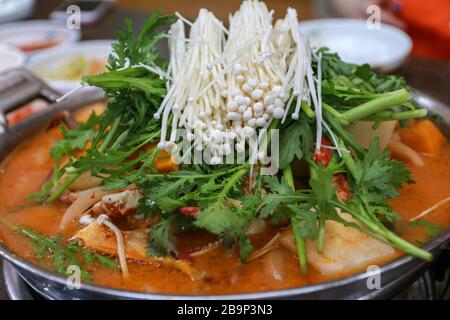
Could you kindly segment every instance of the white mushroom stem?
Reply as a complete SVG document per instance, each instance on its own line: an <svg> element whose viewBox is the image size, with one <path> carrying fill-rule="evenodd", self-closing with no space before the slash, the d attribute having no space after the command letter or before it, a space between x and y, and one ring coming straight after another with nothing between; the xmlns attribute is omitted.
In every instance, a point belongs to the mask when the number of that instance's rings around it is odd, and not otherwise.
<svg viewBox="0 0 450 320"><path fill-rule="evenodd" d="M299 31L297 11L289 8L285 18L277 21L273 25L273 11L269 11L264 3L256 0L248 0L243 2L239 10L229 17L229 30L212 13L205 9L200 10L197 19L192 23L177 13L179 20L171 26L168 37L169 43L170 61L167 73L152 66L143 66L169 80L167 94L154 116L158 119L162 118L161 138L158 147L170 152L176 143L175 131L182 126L189 132L197 150L209 151L215 164L219 163L222 156L233 148L240 154L244 151L246 138L267 128L273 119L280 119L284 122L296 97L295 108L291 116L294 120L298 119L302 103L313 104L317 120L316 147L321 148L322 125L328 130L335 145L336 141L333 134L322 118L321 76L321 56L319 52L318 75L317 83L313 75L311 51L307 38ZM190 26L190 37L185 37L184 22ZM253 152L252 161L257 156Z"/></svg>
<svg viewBox="0 0 450 320"><path fill-rule="evenodd" d="M223 242L221 238L220 240L215 241L208 244L204 247L196 251L189 254L190 257L198 257L208 253L218 248L222 243Z"/></svg>
<svg viewBox="0 0 450 320"><path fill-rule="evenodd" d="M415 221L424 217L430 213L434 211L445 204L449 202L450 202L450 196L446 198L441 200L429 208L423 211L419 214L413 218L412 218L408 221L412 222Z"/></svg>
<svg viewBox="0 0 450 320"><path fill-rule="evenodd" d="M251 261L256 259L266 254L276 247L275 246L278 244L279 237L280 239L280 235L278 232L272 239L261 248L260 249L253 252L250 256L248 260L249 261Z"/></svg>
<svg viewBox="0 0 450 320"><path fill-rule="evenodd" d="M146 65L142 63L140 63L137 65L132 67L142 67L153 73L157 74L160 78L161 79L165 79L172 80L170 76L165 72L157 66L153 64L149 65Z"/></svg>
<svg viewBox="0 0 450 320"><path fill-rule="evenodd" d="M338 153L339 157L342 157L342 152L340 151L350 152L349 150L341 148L338 145L336 137L331 129L328 125L324 120L322 120L322 124L328 132L329 133L333 144Z"/></svg>
<svg viewBox="0 0 450 320"><path fill-rule="evenodd" d="M116 238L117 246L117 251L121 270L124 277L128 277L129 273L126 258L125 248L123 236L120 230L109 220L107 215L103 214L97 218L96 223L103 225L109 228L114 234Z"/></svg>
<svg viewBox="0 0 450 320"><path fill-rule="evenodd" d="M175 11L175 15L183 22L189 25L190 26L194 25L191 23L193 22L191 22L187 19L184 17L177 11L176 13Z"/></svg>
<svg viewBox="0 0 450 320"><path fill-rule="evenodd" d="M89 86L85 84L80 84L80 85L72 89L66 93L64 94L60 97L56 99L56 102L59 103L66 99L71 95L74 94L85 87Z"/></svg>
<svg viewBox="0 0 450 320"><path fill-rule="evenodd" d="M322 145L322 148L333 150L340 150L342 152L351 153L351 151L347 149L333 146Z"/></svg>
<svg viewBox="0 0 450 320"><path fill-rule="evenodd" d="M393 154L397 156L400 155L404 158L406 159L414 165L420 167L425 165L425 163L421 156L413 149L407 145L401 142L400 138L399 138L398 134L394 134L390 142L389 143L389 148Z"/></svg>
<svg viewBox="0 0 450 320"><path fill-rule="evenodd" d="M188 40L185 37L185 31L184 24L182 20L176 20L178 21L171 25L169 32L169 38L168 42L170 57L170 72L175 75L179 74L179 72L183 65L185 56L186 44L184 43Z"/></svg>
<svg viewBox="0 0 450 320"><path fill-rule="evenodd" d="M177 39L185 39L183 22L188 23L187 20L178 15L180 19L171 28L171 33L176 39L169 39L170 49L170 55L171 75L173 82L155 117L159 118L162 112L162 127L159 147L171 151L175 142L177 127L185 127L188 131L202 136L206 134L207 140L213 140L212 137L219 138L217 132L217 126L222 130L227 129L226 119L221 117L223 112L214 112L224 105L222 94L222 89L224 82L222 66L218 65L208 70L207 66L209 62L217 58L221 53L225 40L223 23L216 19L213 14L205 9L201 9L198 17L194 23L190 23L191 27L189 41L181 41ZM169 124L168 120L171 113L172 118L169 143L165 142Z"/></svg>
<svg viewBox="0 0 450 320"><path fill-rule="evenodd" d="M102 187L95 187L93 188L78 192L76 200L68 207L64 213L59 226L59 229L63 229L70 223L75 220L79 219L83 212L102 199L102 197L112 192L103 191Z"/></svg>
<svg viewBox="0 0 450 320"><path fill-rule="evenodd" d="M92 215L86 214L82 216L81 217L79 220L80 225L85 226L90 224L94 222L96 219L91 216Z"/></svg>

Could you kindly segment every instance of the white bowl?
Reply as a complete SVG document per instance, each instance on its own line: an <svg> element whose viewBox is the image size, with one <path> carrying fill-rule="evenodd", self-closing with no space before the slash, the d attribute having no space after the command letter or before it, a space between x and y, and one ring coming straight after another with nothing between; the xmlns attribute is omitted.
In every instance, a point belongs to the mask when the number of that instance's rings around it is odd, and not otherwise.
<svg viewBox="0 0 450 320"><path fill-rule="evenodd" d="M66 92L79 86L80 82L80 78L74 79L68 79L64 77L67 72L67 66L81 62L90 61L93 59L106 63L111 50L111 44L115 41L111 40L94 40L90 41L83 41L45 51L34 55L26 62L25 67L40 77L52 87L62 92Z"/></svg>
<svg viewBox="0 0 450 320"><path fill-rule="evenodd" d="M29 20L31 21L17 22L0 25L0 44L7 44L18 48L28 54L32 54L71 43L79 40L80 36L80 31L75 29L68 29L63 22L46 20ZM47 45L50 47L45 47L41 49L31 50L23 50L24 47L34 45Z"/></svg>
<svg viewBox="0 0 450 320"><path fill-rule="evenodd" d="M392 71L401 65L410 53L412 48L412 42L409 36L401 30L395 27L385 24L381 24L379 29L369 29L365 20L346 19L320 19L318 20L308 20L300 23L300 31L309 37L310 41L312 47L327 47L332 51L338 53L343 60L351 63L360 64L368 63L373 67L385 72Z"/></svg>
<svg viewBox="0 0 450 320"><path fill-rule="evenodd" d="M1 0L0 23L5 23L10 21L14 21L26 18L30 16L33 12L34 5L36 0Z"/></svg>
<svg viewBox="0 0 450 320"><path fill-rule="evenodd" d="M10 69L17 68L23 66L24 63L26 59L26 56L19 50L13 47L5 45L0 45L0 72L2 72Z"/></svg>

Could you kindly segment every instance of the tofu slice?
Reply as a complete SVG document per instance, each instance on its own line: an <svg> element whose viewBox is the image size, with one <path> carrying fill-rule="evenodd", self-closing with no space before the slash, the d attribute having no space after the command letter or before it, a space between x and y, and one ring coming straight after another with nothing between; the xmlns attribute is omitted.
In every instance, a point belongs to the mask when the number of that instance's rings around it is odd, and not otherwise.
<svg viewBox="0 0 450 320"><path fill-rule="evenodd" d="M306 240L308 262L323 274L331 276L337 274L345 272L351 272L394 256L396 252L394 248L359 231L351 227L347 227L340 223L333 221L326 221L325 226L324 248L322 253L317 252L317 241ZM280 242L287 248L296 253L296 247L290 227L280 238ZM345 220L351 220L350 216L346 214L340 214Z"/></svg>

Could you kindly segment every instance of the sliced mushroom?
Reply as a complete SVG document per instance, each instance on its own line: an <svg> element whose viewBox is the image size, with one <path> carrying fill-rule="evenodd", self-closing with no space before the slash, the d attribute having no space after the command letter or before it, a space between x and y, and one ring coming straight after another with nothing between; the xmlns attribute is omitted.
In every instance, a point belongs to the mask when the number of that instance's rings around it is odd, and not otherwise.
<svg viewBox="0 0 450 320"><path fill-rule="evenodd" d="M102 199L93 206L92 210L96 215L103 214L125 216L131 214L136 213L137 208L142 195L136 188L132 190L126 190L121 192L109 194L102 197Z"/></svg>
<svg viewBox="0 0 450 320"><path fill-rule="evenodd" d="M283 281L285 278L285 258L284 253L282 248L279 247L272 250L265 255L262 262L264 271L266 274L275 280L279 281Z"/></svg>
<svg viewBox="0 0 450 320"><path fill-rule="evenodd" d="M357 121L346 127L349 132L353 134L358 144L365 148L368 148L375 137L379 137L380 147L385 148L388 144L394 132L395 128L397 124L397 121L384 121L379 124L377 128L372 127L376 124L372 121Z"/></svg>
<svg viewBox="0 0 450 320"><path fill-rule="evenodd" d="M199 257L209 253L215 250L221 246L223 241L221 240L223 239L219 239L219 240L212 242L208 244L202 248L193 252L186 253L182 253L180 256L180 258L190 258Z"/></svg>
<svg viewBox="0 0 450 320"><path fill-rule="evenodd" d="M76 199L67 209L64 214L61 221L59 228L63 229L71 222L80 218L83 213L93 205L102 199L102 197L106 195L112 191L106 192L100 187L96 187L87 190L78 192Z"/></svg>
<svg viewBox="0 0 450 320"><path fill-rule="evenodd" d="M70 185L69 189L73 191L80 191L89 189L100 186L101 182L102 184L102 179L94 176L92 176L90 171L85 171Z"/></svg>
<svg viewBox="0 0 450 320"><path fill-rule="evenodd" d="M393 136L389 144L389 149L393 156L400 160L409 162L416 166L424 166L424 162L422 158L415 150L411 148L407 145L401 142L399 135L396 132Z"/></svg>
<svg viewBox="0 0 450 320"><path fill-rule="evenodd" d="M253 252L250 256L248 260L249 261L254 260L268 253L276 247L278 243L280 235L278 232L272 239L261 248Z"/></svg>

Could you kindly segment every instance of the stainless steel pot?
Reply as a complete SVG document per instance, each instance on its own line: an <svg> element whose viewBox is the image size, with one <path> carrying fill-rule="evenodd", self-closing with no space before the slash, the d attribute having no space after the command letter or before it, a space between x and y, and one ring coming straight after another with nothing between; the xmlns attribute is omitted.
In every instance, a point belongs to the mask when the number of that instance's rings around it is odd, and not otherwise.
<svg viewBox="0 0 450 320"><path fill-rule="evenodd" d="M431 264L424 261L410 256L404 256L380 267L381 289L373 290L368 288L367 282L371 274L365 273L360 273L338 280L304 287L256 293L212 296L192 296L159 294L136 292L114 289L86 283L82 284L80 289L69 289L66 284L66 278L38 267L11 252L5 247L0 244L0 256L12 264L27 283L44 296L50 299L148 299L152 300L163 299L181 300L188 299L378 299L392 297L415 281ZM44 110L25 119L10 129L4 120L5 114L26 102L41 96L52 103L58 94L39 80L23 70L14 70L5 76L16 79L13 91L0 87L0 162L4 159L13 149L23 141L45 127L55 114L63 110L73 110L103 99L102 91L86 89L81 93L74 95L60 103L53 103ZM450 108L435 100L421 93L416 93L415 98L421 106L434 111L442 116L439 125L446 136L450 139ZM423 248L433 253L436 259L442 249L450 242L450 228L438 237L426 244Z"/></svg>

